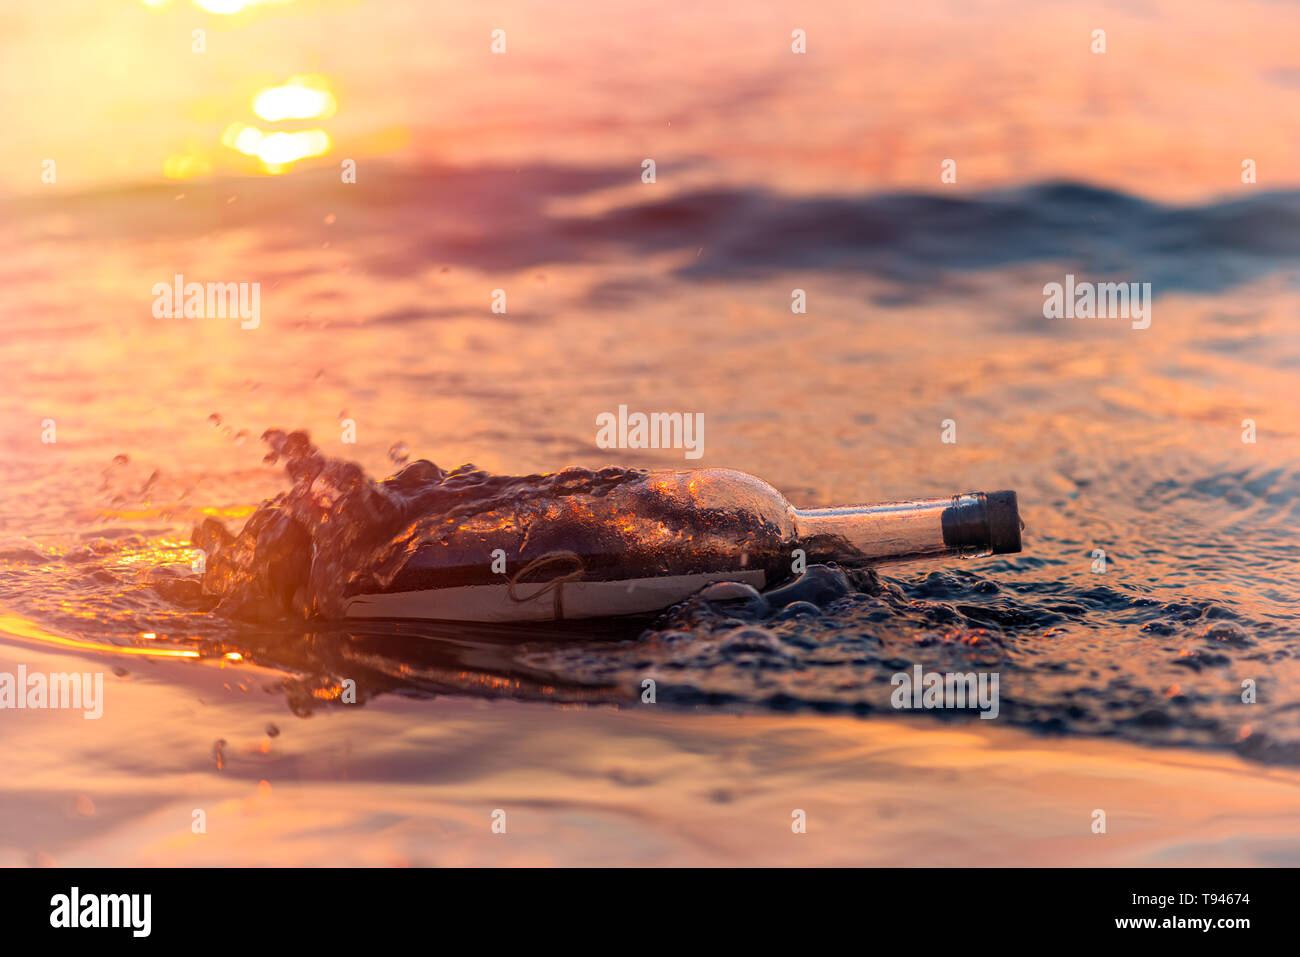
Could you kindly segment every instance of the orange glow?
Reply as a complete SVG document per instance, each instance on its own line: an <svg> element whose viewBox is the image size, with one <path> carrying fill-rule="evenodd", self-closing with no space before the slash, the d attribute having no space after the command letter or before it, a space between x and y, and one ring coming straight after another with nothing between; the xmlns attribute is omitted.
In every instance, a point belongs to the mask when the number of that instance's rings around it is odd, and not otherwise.
<svg viewBox="0 0 1300 957"><path fill-rule="evenodd" d="M292 2L292 0L191 0L192 4L206 12L221 15L233 15L250 8L267 4L273 2ZM153 3L145 0L146 5L156 5L158 0Z"/></svg>
<svg viewBox="0 0 1300 957"><path fill-rule="evenodd" d="M188 179L204 175L212 171L211 164L203 157L191 154L172 154L164 161L163 174L167 179Z"/></svg>
<svg viewBox="0 0 1300 957"><path fill-rule="evenodd" d="M205 12L217 15L234 15L256 7L277 4L288 4L294 0L190 0L190 4L194 7ZM140 0L144 6L154 9L160 9L170 5L171 0Z"/></svg>
<svg viewBox="0 0 1300 957"><path fill-rule="evenodd" d="M198 651L179 649L160 649L114 645L106 643L57 635L46 630L34 622L10 613L0 612L0 629L15 637L30 639L45 644L78 650L113 654L179 658L199 658Z"/></svg>

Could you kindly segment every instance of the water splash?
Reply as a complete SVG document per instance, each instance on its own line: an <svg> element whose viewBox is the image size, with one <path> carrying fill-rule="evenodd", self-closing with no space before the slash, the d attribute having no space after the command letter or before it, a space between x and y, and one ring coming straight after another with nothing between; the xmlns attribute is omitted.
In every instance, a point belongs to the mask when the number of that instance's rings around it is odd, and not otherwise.
<svg viewBox="0 0 1300 957"><path fill-rule="evenodd" d="M253 514L238 535L232 535L218 519L207 519L193 530L192 542L207 554L203 591L219 598L218 611L232 617L267 621L290 613L303 618L342 618L347 595L385 589L419 546L448 539L465 519L506 507L513 510L530 501L553 501L570 496L606 494L613 487L645 476L644 470L611 467L597 471L573 467L556 473L521 476L492 475L468 463L448 472L427 460L414 461L383 482L375 482L355 463L323 455L302 431L269 430L262 438L271 446L267 461L283 463L293 487L265 503Z"/></svg>

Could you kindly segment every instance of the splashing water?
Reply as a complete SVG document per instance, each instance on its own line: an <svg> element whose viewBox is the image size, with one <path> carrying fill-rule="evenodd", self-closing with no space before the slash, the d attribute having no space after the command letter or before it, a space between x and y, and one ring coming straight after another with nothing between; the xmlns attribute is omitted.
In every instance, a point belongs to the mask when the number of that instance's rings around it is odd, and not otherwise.
<svg viewBox="0 0 1300 957"><path fill-rule="evenodd" d="M303 432L267 431L270 462L283 461L294 487L261 506L236 537L214 518L194 529L193 543L208 554L203 590L220 598L217 609L228 616L269 620L290 612L304 618L342 618L346 595L384 589L418 547L453 536L467 518L503 510L514 512L526 504L571 497L604 495L617 485L644 477L644 470L609 468L597 472L576 467L548 475L496 476L467 463L449 472L426 460L415 461L381 483L368 478L357 464L323 455Z"/></svg>

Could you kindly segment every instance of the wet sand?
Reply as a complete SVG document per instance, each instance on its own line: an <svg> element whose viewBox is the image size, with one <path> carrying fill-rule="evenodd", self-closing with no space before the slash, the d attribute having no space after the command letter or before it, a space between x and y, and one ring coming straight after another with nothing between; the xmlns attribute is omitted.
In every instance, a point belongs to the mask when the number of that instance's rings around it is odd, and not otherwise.
<svg viewBox="0 0 1300 957"><path fill-rule="evenodd" d="M1142 748L1104 740L1039 736L975 719L960 723L790 715L695 713L647 705L619 709L456 698L408 702L392 696L296 718L273 688L280 675L248 665L117 657L127 675L105 674L105 715L95 722L74 711L16 711L5 714L0 764L23 772L0 776L0 865L122 866L529 865L1136 865L1295 865L1300 863L1300 772L1254 766L1230 755L1199 750ZM0 670L58 671L105 667L105 658L52 652L10 633ZM1107 811L1107 834L1090 831L1095 808ZM807 833L792 834L792 811L807 814ZM506 834L492 833L492 812L506 811ZM206 834L192 833L193 810L206 813ZM220 769L213 748L224 739Z"/></svg>

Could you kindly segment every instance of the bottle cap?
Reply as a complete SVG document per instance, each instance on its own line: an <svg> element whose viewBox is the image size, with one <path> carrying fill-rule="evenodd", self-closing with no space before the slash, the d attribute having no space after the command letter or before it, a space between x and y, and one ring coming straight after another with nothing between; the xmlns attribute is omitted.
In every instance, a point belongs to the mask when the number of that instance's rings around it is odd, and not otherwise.
<svg viewBox="0 0 1300 957"><path fill-rule="evenodd" d="M948 548L961 554L1000 554L1015 553L1021 550L1021 523L1018 512L1016 492L1007 490L988 493L971 492L954 496L950 505L943 510L941 519L944 542Z"/></svg>
<svg viewBox="0 0 1300 957"><path fill-rule="evenodd" d="M1021 551L1021 537L1022 523L1019 516L1016 492L1011 490L986 493L986 518L988 530L989 542L993 554L1017 553Z"/></svg>

